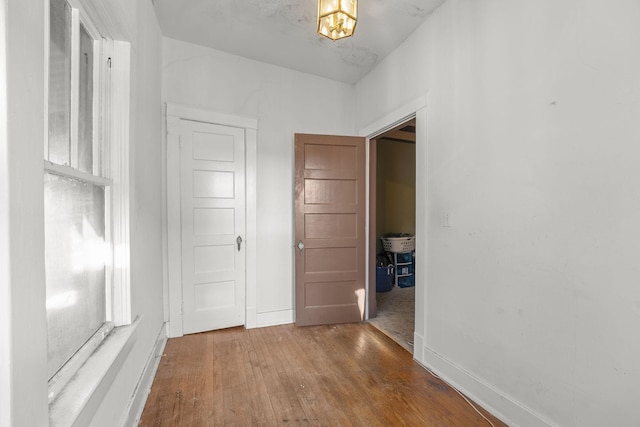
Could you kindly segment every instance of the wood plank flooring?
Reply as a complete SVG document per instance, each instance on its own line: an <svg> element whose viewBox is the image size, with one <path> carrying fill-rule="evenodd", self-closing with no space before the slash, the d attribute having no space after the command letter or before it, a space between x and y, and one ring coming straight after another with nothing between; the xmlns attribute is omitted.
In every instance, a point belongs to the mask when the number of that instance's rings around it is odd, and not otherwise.
<svg viewBox="0 0 640 427"><path fill-rule="evenodd" d="M142 416L139 426L428 426L490 426L455 391L414 362L410 353L368 323L299 328L293 325L253 329L235 328L175 338L168 342ZM506 425L485 413L496 427Z"/></svg>

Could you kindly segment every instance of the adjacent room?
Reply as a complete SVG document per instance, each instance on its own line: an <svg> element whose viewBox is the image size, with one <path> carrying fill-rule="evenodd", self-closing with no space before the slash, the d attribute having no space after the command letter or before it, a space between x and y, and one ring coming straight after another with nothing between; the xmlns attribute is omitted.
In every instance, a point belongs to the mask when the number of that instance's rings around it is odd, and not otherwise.
<svg viewBox="0 0 640 427"><path fill-rule="evenodd" d="M370 256L369 262L375 265L375 287L376 293L375 304L369 304L369 316L370 322L413 354L413 339L415 320L415 272L418 267L415 261L416 163L416 119L414 118L382 134L370 142L370 152L376 152L369 157L371 194L375 192L375 200L370 200L370 229L374 231L369 235L376 243L375 251Z"/></svg>
<svg viewBox="0 0 640 427"><path fill-rule="evenodd" d="M640 126L640 3L635 0L463 0L326 1L320 0L0 0L0 427L180 425L483 425L589 427L639 425L640 373L638 254L640 250ZM402 294L408 319L400 336L381 325L388 297ZM390 281L378 284L378 266Z"/></svg>

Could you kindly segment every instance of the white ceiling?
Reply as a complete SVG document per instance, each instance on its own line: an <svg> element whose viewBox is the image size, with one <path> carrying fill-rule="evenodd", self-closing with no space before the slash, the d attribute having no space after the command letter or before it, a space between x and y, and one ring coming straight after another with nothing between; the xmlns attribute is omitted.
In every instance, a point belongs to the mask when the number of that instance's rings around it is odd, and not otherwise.
<svg viewBox="0 0 640 427"><path fill-rule="evenodd" d="M444 0L359 0L358 21L354 36L333 42L316 34L317 0L153 0L163 36L213 48L237 55L349 83L355 83L410 35Z"/></svg>

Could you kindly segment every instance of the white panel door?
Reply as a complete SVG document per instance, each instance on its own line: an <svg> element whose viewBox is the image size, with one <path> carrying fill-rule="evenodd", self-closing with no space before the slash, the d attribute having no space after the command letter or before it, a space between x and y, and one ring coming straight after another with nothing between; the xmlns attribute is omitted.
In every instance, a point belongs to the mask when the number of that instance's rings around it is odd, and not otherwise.
<svg viewBox="0 0 640 427"><path fill-rule="evenodd" d="M244 129L186 120L180 120L181 228L183 316L183 329L185 334L243 325L245 320L245 210Z"/></svg>

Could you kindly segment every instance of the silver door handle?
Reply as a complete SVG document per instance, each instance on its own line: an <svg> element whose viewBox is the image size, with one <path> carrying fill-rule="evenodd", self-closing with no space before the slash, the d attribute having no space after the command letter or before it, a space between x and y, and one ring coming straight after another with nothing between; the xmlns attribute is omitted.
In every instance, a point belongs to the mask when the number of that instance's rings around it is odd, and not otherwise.
<svg viewBox="0 0 640 427"><path fill-rule="evenodd" d="M237 246L238 247L238 251L242 250L241 249L241 245L243 240L241 237L241 236L238 236L236 240Z"/></svg>
<svg viewBox="0 0 640 427"><path fill-rule="evenodd" d="M303 251L305 245L304 244L301 240L300 240L298 244L297 243L297 247L299 250L299 254L302 255L302 251Z"/></svg>

